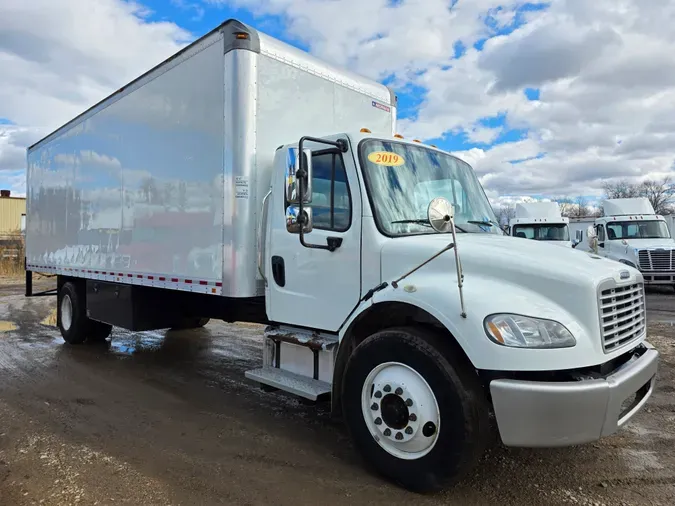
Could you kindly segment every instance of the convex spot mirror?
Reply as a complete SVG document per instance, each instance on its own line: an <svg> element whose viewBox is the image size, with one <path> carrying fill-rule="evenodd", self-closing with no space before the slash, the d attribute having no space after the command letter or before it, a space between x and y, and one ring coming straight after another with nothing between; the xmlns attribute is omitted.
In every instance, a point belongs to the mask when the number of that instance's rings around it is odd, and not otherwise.
<svg viewBox="0 0 675 506"><path fill-rule="evenodd" d="M427 212L429 223L436 232L443 233L452 232L452 221L454 218L454 206L446 199L442 197L436 197L429 204Z"/></svg>
<svg viewBox="0 0 675 506"><path fill-rule="evenodd" d="M299 148L288 148L286 160L285 178L286 198L288 204L298 204L300 201L300 179L296 176L300 168L300 157L298 156ZM306 174L302 179L303 193L303 204L309 204L312 200L312 153L310 149L303 149L303 163Z"/></svg>
<svg viewBox="0 0 675 506"><path fill-rule="evenodd" d="M312 211L311 207L303 207L303 219L298 221L299 211L299 207L291 205L286 208L286 225L288 233L299 234L300 232L300 225L299 221L304 221L303 233L308 233L312 231Z"/></svg>

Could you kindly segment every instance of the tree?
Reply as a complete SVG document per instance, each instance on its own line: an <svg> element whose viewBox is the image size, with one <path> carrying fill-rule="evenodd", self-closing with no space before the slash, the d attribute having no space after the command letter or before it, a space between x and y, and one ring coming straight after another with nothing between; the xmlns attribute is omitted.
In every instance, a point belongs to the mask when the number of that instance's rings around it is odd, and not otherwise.
<svg viewBox="0 0 675 506"><path fill-rule="evenodd" d="M502 225L508 225L511 219L515 217L515 206L509 203L505 203L500 205L497 209L495 214L496 214L498 222Z"/></svg>
<svg viewBox="0 0 675 506"><path fill-rule="evenodd" d="M630 198L643 197L648 199L657 214L671 214L675 212L673 208L673 200L675 200L675 187L669 175L659 180L655 180L647 179L640 183L631 183L625 180L614 183L606 183L603 187L605 194L608 199L623 198Z"/></svg>
<svg viewBox="0 0 675 506"><path fill-rule="evenodd" d="M640 185L631 183L624 179L623 179L615 183L608 182L603 185L603 189L607 199L627 198L633 198L640 197Z"/></svg>
<svg viewBox="0 0 675 506"><path fill-rule="evenodd" d="M567 197L561 198L557 200L560 210L562 217L574 217L574 208L575 206L573 200Z"/></svg>
<svg viewBox="0 0 675 506"><path fill-rule="evenodd" d="M557 200L562 216L572 218L581 218L588 217L593 215L586 198L582 196L578 196L575 200L568 197L562 198Z"/></svg>
<svg viewBox="0 0 675 506"><path fill-rule="evenodd" d="M641 195L647 198L650 202L656 213L661 215L673 213L672 201L673 201L675 190L675 186L671 181L670 177L668 176L658 181L647 180L642 183L641 188Z"/></svg>

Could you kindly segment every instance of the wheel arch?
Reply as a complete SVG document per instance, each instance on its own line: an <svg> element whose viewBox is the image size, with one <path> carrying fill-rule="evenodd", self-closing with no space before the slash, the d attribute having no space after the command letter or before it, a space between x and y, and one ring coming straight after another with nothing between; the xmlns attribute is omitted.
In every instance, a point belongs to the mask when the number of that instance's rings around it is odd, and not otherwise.
<svg viewBox="0 0 675 506"><path fill-rule="evenodd" d="M331 412L335 417L342 414L341 402L343 377L347 362L353 351L361 342L374 333L389 328L411 326L426 328L438 334L444 334L447 338L448 352L458 357L465 363L470 365L471 361L455 337L445 325L429 312L417 306L405 302L393 301L385 301L372 305L363 311L350 323L341 340L335 361L331 397Z"/></svg>

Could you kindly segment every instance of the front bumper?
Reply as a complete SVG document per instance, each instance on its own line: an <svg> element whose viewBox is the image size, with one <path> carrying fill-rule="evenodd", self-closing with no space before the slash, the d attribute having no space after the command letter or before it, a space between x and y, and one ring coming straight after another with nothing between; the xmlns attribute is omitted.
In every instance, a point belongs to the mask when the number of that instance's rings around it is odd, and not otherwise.
<svg viewBox="0 0 675 506"><path fill-rule="evenodd" d="M632 418L644 405L653 391L659 356L658 351L647 342L643 342L644 349L641 355L637 353L627 362L602 378L560 382L547 382L500 379L491 381L490 387L496 419L502 441L506 446L523 447L558 447L586 443L614 433Z"/></svg>
<svg viewBox="0 0 675 506"><path fill-rule="evenodd" d="M645 285L670 285L675 284L675 272L671 271L655 271L641 270L644 280Z"/></svg>

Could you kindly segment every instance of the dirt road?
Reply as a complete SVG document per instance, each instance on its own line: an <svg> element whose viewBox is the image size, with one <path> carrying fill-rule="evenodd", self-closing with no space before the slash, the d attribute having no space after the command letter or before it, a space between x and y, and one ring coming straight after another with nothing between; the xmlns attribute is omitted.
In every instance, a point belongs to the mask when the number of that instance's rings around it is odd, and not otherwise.
<svg viewBox="0 0 675 506"><path fill-rule="evenodd" d="M656 304L660 311L650 316L650 340L662 353L659 383L648 410L619 434L595 444L559 450L508 450L496 445L473 474L452 490L433 496L417 496L389 484L366 471L356 455L340 422L329 419L327 407L306 405L281 393L264 393L244 379L244 371L260 363L260 327L212 323L200 331L130 333L114 329L112 343L98 346L66 347L49 319L55 300L51 297L24 299L22 285L0 285L0 505L212 505L344 505L348 504L425 505L534 505L538 504L675 505L675 328L670 323L669 308L675 309L675 294L650 294L649 305Z"/></svg>

